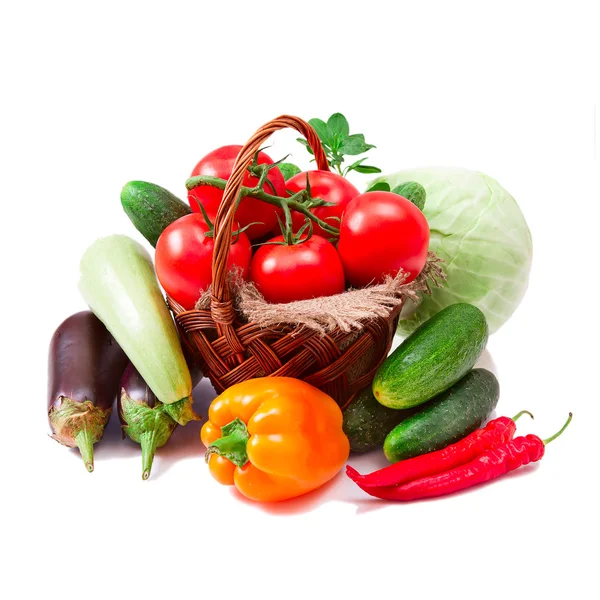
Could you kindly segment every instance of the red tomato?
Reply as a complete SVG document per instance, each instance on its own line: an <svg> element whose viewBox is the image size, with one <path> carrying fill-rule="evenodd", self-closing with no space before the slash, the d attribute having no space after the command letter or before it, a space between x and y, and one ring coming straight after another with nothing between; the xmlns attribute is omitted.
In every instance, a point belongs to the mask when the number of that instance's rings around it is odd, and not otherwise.
<svg viewBox="0 0 600 600"><path fill-rule="evenodd" d="M339 257L333 245L323 237L315 236L293 245L261 245L252 259L250 270L252 280L268 302L275 303L287 303L293 301L337 294L343 292L345 287L343 268ZM283 242L285 237L279 236L269 241L274 242Z"/></svg>
<svg viewBox="0 0 600 600"><path fill-rule="evenodd" d="M213 238L204 236L209 229L201 214L192 213L178 219L169 225L160 236L156 245L155 262L157 276L162 286L168 295L188 310L192 310L202 291L208 287L212 280L212 259L214 244ZM242 232L231 247L228 262L228 268L235 266L241 268L243 277L247 280L252 251L250 243L246 234Z"/></svg>
<svg viewBox="0 0 600 600"><path fill-rule="evenodd" d="M335 227L339 227L339 221L330 217L341 218L348 203L360 193L357 188L342 176L326 171L316 170L308 172L308 175L312 197L321 199L335 204L335 206L325 207L317 207L311 210L317 217ZM285 185L286 189L293 193L306 189L306 179L307 173L303 172L296 175L288 180ZM292 211L293 229L296 233L305 223L305 216L298 212ZM332 236L315 224L313 233L327 238Z"/></svg>
<svg viewBox="0 0 600 600"><path fill-rule="evenodd" d="M400 269L409 274L406 283L414 280L422 270L426 262L429 242L429 228L426 218L420 210L406 198L390 192L377 191L360 194L347 206L341 225L337 249L344 267L346 280L355 287L363 287L371 283L382 283L387 275L395 276Z"/></svg>
<svg viewBox="0 0 600 600"><path fill-rule="evenodd" d="M272 230L277 223L275 207L260 200L249 198L244 198L236 211L236 220L241 228L254 222L262 224L252 225L246 232L250 239L255 239L264 235ZM190 176L204 175L217 177L227 180L231 174L237 156L242 147L238 145L227 145L213 151L200 160L193 170ZM209 215L215 215L223 197L223 191L211 186L201 186L188 191L188 200L193 211L200 212L197 201L201 202ZM273 187L266 181L263 187L264 191L272 195L285 196L285 181L279 169L275 167L269 171L268 180ZM258 182L258 178L252 176L247 171L243 182L243 186L254 187ZM272 164L273 162L267 154L260 152L258 156L258 164Z"/></svg>

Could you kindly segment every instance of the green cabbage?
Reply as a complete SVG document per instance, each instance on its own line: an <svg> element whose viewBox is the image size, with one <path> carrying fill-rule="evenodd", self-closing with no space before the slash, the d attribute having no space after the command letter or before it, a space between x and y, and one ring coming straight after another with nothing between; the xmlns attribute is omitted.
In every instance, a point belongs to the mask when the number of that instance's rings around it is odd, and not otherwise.
<svg viewBox="0 0 600 600"><path fill-rule="evenodd" d="M374 181L387 181L392 188L405 181L416 181L424 187L427 193L424 211L431 229L430 249L445 260L444 269L447 274L447 281L443 288L433 288L431 297L426 295L410 319L400 321L399 331L407 335L420 324L448 305L459 302L467 302L478 306L486 316L491 333L501 327L513 313L522 299L527 288L532 256L532 244L531 235L523 215L513 197L493 179L481 173L457 168L423 168L404 171L381 177Z"/></svg>

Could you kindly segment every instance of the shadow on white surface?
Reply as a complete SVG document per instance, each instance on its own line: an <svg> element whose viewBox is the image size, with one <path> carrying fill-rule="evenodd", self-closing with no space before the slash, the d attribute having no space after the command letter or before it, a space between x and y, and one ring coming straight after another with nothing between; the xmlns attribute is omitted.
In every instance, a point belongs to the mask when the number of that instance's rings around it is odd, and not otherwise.
<svg viewBox="0 0 600 600"><path fill-rule="evenodd" d="M130 457L139 456L140 464L140 478L141 476L141 453L139 445L133 442L127 438L123 439L122 432L115 404L103 437L94 447L94 460L95 470L100 468L101 463L115 459L132 458ZM77 448L72 450L79 456Z"/></svg>
<svg viewBox="0 0 600 600"><path fill-rule="evenodd" d="M157 451L152 475L157 478L166 472L177 462L204 456L206 450L200 440L200 431L203 424L207 419L208 409L216 394L208 379L203 379L195 388L193 394L195 412L201 417L201 421L190 422L184 427L176 427L168 443Z"/></svg>

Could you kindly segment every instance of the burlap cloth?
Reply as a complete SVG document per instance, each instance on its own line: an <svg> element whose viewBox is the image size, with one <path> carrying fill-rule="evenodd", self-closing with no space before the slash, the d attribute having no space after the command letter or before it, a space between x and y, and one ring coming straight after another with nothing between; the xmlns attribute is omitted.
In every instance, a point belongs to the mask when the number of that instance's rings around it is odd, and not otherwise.
<svg viewBox="0 0 600 600"><path fill-rule="evenodd" d="M361 333L367 322L377 316L387 318L408 299L418 304L421 294L431 294L431 285L441 286L446 277L441 266L442 260L430 252L425 267L416 279L409 283L404 283L406 276L402 271L394 277L388 277L383 283L359 289L350 289L343 293L337 295L293 302L285 304L271 304L266 302L253 283L242 280L236 272L231 273L230 278L231 293L235 308L241 322L253 322L266 329L287 327L298 332L304 327L318 332L323 335L328 335L338 329L348 334L340 344L341 351L351 345ZM351 381L366 373L374 358L372 351L366 354L349 369L347 374ZM196 305L196 309L209 311L211 294L210 287L202 295ZM390 320L390 335L394 334L395 320Z"/></svg>

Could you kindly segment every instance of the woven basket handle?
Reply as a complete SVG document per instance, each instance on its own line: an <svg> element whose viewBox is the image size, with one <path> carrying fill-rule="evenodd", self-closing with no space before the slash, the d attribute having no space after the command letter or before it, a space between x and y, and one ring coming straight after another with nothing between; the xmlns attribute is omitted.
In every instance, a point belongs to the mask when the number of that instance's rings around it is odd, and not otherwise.
<svg viewBox="0 0 600 600"><path fill-rule="evenodd" d="M215 221L215 241L212 265L212 295L211 310L215 322L222 324L230 324L233 320L233 310L230 300L230 293L227 278L227 263L229 255L233 229L235 222L234 218L237 200L247 169L256 153L273 133L278 130L288 128L294 129L305 137L314 154L318 169L329 171L329 166L319 138L312 126L298 117L287 115L282 115L259 128L240 151L237 157L223 194L223 199L218 210Z"/></svg>

